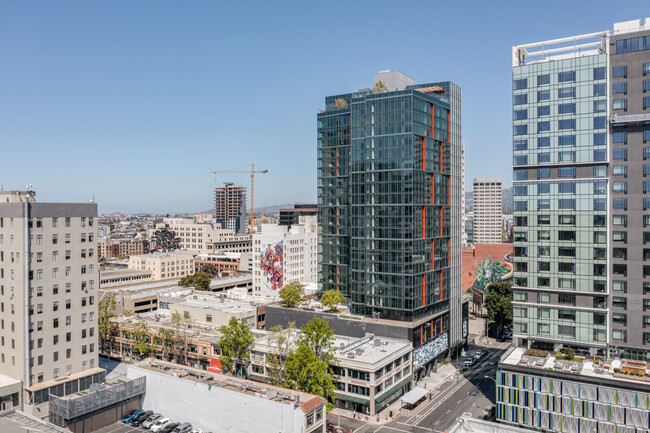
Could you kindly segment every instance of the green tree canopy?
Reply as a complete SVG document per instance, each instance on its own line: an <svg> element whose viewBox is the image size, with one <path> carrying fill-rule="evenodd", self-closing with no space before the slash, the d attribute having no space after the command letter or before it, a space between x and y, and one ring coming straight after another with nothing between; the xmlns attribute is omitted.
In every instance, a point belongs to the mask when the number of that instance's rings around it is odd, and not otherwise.
<svg viewBox="0 0 650 433"><path fill-rule="evenodd" d="M201 269L201 272L206 274L211 278L217 277L218 275L218 270L216 266L213 264L209 263L204 265L203 265Z"/></svg>
<svg viewBox="0 0 650 433"><path fill-rule="evenodd" d="M315 317L300 328L301 334L299 341L299 343L308 347L321 359L329 363L336 362L333 345L334 345L334 330L330 327L328 322L317 317Z"/></svg>
<svg viewBox="0 0 650 433"><path fill-rule="evenodd" d="M210 285L211 279L209 275L203 272L198 272L191 275L184 276L179 282L178 285L182 287L193 287L197 290L201 290L206 291L210 290Z"/></svg>
<svg viewBox="0 0 650 433"><path fill-rule="evenodd" d="M298 348L288 356L285 365L285 371L286 377L284 385L285 387L321 396L327 400L327 406L328 412L331 408L335 393L331 368L326 362L316 355L314 351L305 344L299 344Z"/></svg>
<svg viewBox="0 0 650 433"><path fill-rule="evenodd" d="M133 332L133 338L135 341L134 349L138 354L139 358L146 358L150 355L153 350L151 343L151 339L149 335L149 330L145 322L138 322L135 324L135 328Z"/></svg>
<svg viewBox="0 0 650 433"><path fill-rule="evenodd" d="M110 354L110 343L112 339L112 334L117 328L116 324L111 320L116 316L115 312L116 308L116 302L115 297L111 294L107 294L98 304L98 330L99 344L102 352Z"/></svg>
<svg viewBox="0 0 650 433"><path fill-rule="evenodd" d="M281 301L282 306L289 308L295 308L302 299L304 295L304 286L298 282L294 282L286 285L280 289L279 294Z"/></svg>
<svg viewBox="0 0 650 433"><path fill-rule="evenodd" d="M293 351L298 336L298 332L295 326L295 322L289 322L287 328L283 330L282 325L277 325L271 328L272 333L268 339L269 344L272 348L271 352L266 355L266 367L273 385L283 386L286 380L286 360Z"/></svg>
<svg viewBox="0 0 650 433"><path fill-rule="evenodd" d="M159 328L157 335L161 342L161 348L163 359L169 360L169 351L173 346L174 338L175 334L173 330L165 328Z"/></svg>
<svg viewBox="0 0 650 433"><path fill-rule="evenodd" d="M372 90L373 94L384 93L388 90L384 82L380 80L374 85Z"/></svg>
<svg viewBox="0 0 650 433"><path fill-rule="evenodd" d="M238 319L232 316L228 324L219 328L221 335L218 344L222 354L220 358L221 363L225 370L232 375L236 375L243 376L244 366L244 360L249 359L249 349L254 341L251 331L245 319Z"/></svg>
<svg viewBox="0 0 650 433"><path fill-rule="evenodd" d="M513 311L512 305L513 295L512 284L506 283L489 284L487 293L484 301L487 312L487 321L495 323L500 328L510 325L512 323Z"/></svg>
<svg viewBox="0 0 650 433"><path fill-rule="evenodd" d="M323 293L321 297L321 302L324 306L329 308L331 312L338 312L337 305L347 300L346 299L339 290L333 289Z"/></svg>

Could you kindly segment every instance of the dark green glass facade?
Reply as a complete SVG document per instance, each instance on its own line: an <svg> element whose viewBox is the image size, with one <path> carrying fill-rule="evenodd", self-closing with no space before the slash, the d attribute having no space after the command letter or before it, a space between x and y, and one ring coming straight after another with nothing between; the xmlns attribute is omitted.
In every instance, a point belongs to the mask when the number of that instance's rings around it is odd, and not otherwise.
<svg viewBox="0 0 650 433"><path fill-rule="evenodd" d="M418 340L426 341L449 328L450 299L460 307L460 280L451 277L456 271L451 262L458 262L458 278L460 274L460 261L451 250L460 245L460 221L455 231L452 224L452 197L460 196L459 161L452 161L456 155L451 136L460 145L460 115L452 112L450 96L457 98L457 106L460 111L460 89L451 82L410 86L403 90L374 94L370 91L327 97L325 110L318 114L319 283L319 292L338 288L345 296L353 313L369 316L378 312L381 318L414 321L434 317L433 321L418 329Z"/></svg>

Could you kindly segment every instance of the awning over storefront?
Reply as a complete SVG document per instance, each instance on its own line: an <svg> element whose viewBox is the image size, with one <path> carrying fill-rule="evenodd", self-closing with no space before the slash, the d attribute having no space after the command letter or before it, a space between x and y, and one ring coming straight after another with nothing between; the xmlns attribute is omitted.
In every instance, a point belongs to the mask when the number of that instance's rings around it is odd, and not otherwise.
<svg viewBox="0 0 650 433"><path fill-rule="evenodd" d="M217 358L211 358L210 367L209 365L208 371L218 373L222 373L222 366L220 360Z"/></svg>
<svg viewBox="0 0 650 433"><path fill-rule="evenodd" d="M424 397L428 394L428 390L420 387L415 387L415 388L403 396L402 396L400 400L405 403L410 404L414 404Z"/></svg>

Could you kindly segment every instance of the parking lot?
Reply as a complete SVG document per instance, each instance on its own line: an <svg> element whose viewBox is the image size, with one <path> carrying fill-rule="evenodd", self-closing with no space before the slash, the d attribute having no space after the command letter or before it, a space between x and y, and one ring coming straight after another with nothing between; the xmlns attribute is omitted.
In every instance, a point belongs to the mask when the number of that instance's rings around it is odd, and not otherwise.
<svg viewBox="0 0 650 433"><path fill-rule="evenodd" d="M118 422L112 424L95 431L95 433L137 433L135 432L142 433L148 431L141 428L133 427L122 422L118 420Z"/></svg>

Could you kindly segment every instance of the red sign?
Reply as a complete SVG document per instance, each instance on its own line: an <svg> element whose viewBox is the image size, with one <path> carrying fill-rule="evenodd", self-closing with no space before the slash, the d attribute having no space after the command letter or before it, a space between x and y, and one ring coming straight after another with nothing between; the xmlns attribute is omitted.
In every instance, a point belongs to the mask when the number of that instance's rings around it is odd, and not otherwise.
<svg viewBox="0 0 650 433"><path fill-rule="evenodd" d="M209 365L208 371L216 373L222 373L222 365L219 359L217 358L211 358L210 367Z"/></svg>

